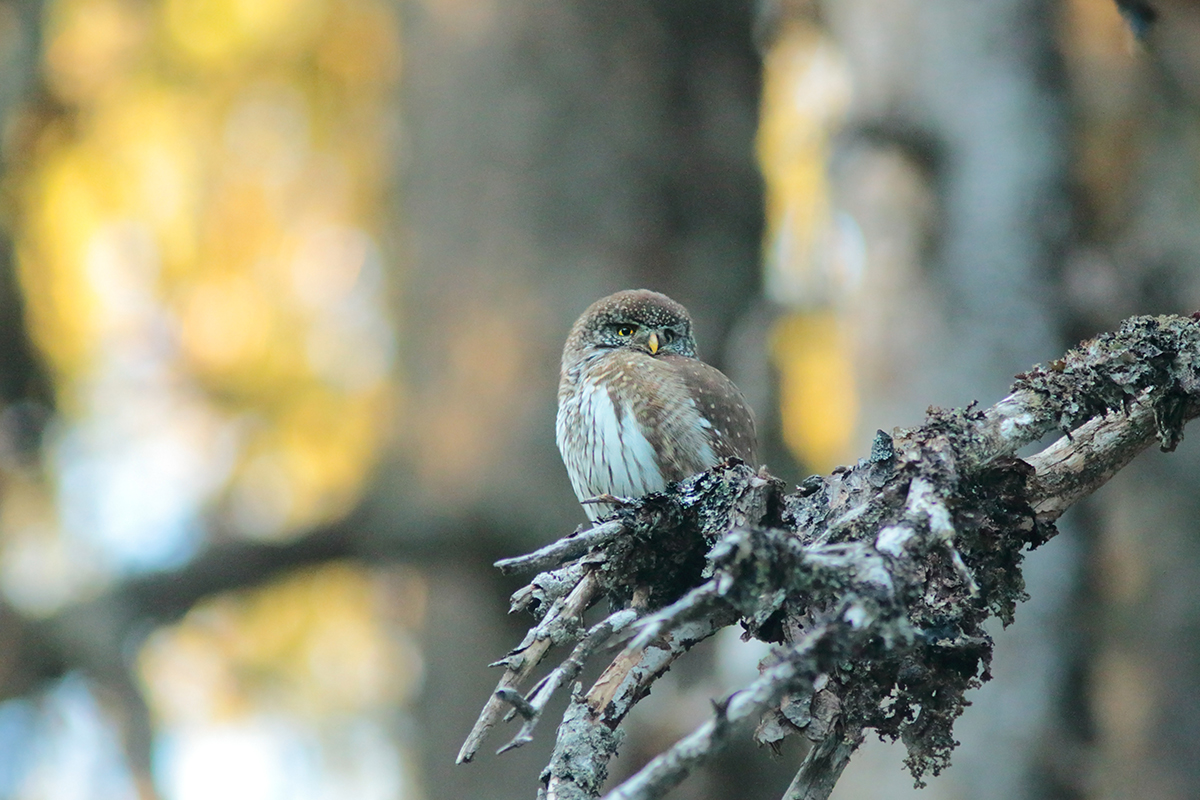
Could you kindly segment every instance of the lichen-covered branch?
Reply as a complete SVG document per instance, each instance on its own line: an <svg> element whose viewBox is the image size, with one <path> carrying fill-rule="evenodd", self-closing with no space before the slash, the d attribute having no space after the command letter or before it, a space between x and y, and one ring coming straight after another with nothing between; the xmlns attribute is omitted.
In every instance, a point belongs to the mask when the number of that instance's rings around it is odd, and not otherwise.
<svg viewBox="0 0 1200 800"><path fill-rule="evenodd" d="M660 797L734 738L748 734L772 747L789 735L801 735L814 743L785 798L826 799L867 729L905 743L915 780L949 766L954 721L966 705L965 692L988 680L992 641L982 625L991 616L1009 624L1025 591L1020 570L1024 552L1054 536L1054 522L1066 508L1096 489L1156 439L1166 451L1178 444L1185 423L1200 413L1200 324L1190 317L1141 317L1019 377L1010 395L988 409L932 410L921 427L878 435L869 457L824 477L811 477L789 494L770 476L733 461L637 502L597 528L585 554L575 536L504 566L548 569L514 596L514 608L542 615L523 644L502 662L509 670L464 749L468 759L505 707L516 707L527 719L515 742L525 742L551 693L578 675L583 662L611 641L625 644L589 691L575 690L539 795L549 798L599 798L624 717L677 658L722 627L740 622L747 634L775 645L756 682L715 703L713 717L606 795L624 800ZM557 642L571 640L578 644L526 700L517 687ZM627 608L584 632L577 617L601 595ZM1066 435L1034 456L1018 459L1015 452L1055 429Z"/></svg>
<svg viewBox="0 0 1200 800"><path fill-rule="evenodd" d="M810 748L795 778L784 793L782 800L816 800L829 796L854 752L862 741L862 733L860 727L844 732L839 724L837 730L831 732Z"/></svg>
<svg viewBox="0 0 1200 800"><path fill-rule="evenodd" d="M603 545L625 532L623 525L617 521L610 521L559 540L530 554L498 561L495 566L506 574L554 567L566 561L583 555L593 548Z"/></svg>
<svg viewBox="0 0 1200 800"><path fill-rule="evenodd" d="M494 693L486 704L458 756L459 764L472 760L484 737L512 703L506 696L517 690L521 682L525 680L539 664L553 645L567 640L580 628L582 615L596 598L598 583L596 571L588 570L583 572L569 594L556 600L537 626L531 629L521 644L496 664L507 668Z"/></svg>
<svg viewBox="0 0 1200 800"><path fill-rule="evenodd" d="M637 612L632 609L624 609L597 623L579 643L569 657L540 682L531 699L525 702L526 711L521 714L526 720L522 728L510 742L498 751L502 753L532 741L532 734L549 700L562 686L576 677L594 651L614 634L623 630L637 618ZM502 697L506 702L508 698Z"/></svg>

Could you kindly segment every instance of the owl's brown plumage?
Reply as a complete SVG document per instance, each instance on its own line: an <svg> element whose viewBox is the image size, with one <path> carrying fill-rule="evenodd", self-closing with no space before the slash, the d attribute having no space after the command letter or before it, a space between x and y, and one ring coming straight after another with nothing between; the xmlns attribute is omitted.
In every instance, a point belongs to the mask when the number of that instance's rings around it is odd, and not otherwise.
<svg viewBox="0 0 1200 800"><path fill-rule="evenodd" d="M635 497L664 489L667 484L700 472L733 455L752 465L756 462L756 440L753 416L736 386L719 371L698 359L688 311L665 295L646 290L627 290L605 297L590 306L575 323L564 346L558 400L556 440L579 500L603 494ZM610 509L604 505L587 505L586 512L594 522Z"/></svg>

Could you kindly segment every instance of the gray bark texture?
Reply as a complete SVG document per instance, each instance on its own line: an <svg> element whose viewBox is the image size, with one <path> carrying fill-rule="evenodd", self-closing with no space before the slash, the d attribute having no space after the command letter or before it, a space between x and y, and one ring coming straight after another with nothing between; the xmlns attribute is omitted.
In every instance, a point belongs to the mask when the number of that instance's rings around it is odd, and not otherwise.
<svg viewBox="0 0 1200 800"><path fill-rule="evenodd" d="M1068 192L1072 134L1067 122L1071 101L1059 61L1059 5L1031 0L1005 0L1001 2L837 0L825 4L830 32L849 58L856 91L833 173L838 206L859 224L870 259L859 291L849 304L863 404L859 436L864 441L878 427L915 422L929 404L958 405L995 395L1022 365L1049 358L1066 347L1064 307L1055 285L1056 266L1073 233ZM932 797L1007 800L1044 796L1038 768L1065 680L1070 648L1063 630L1078 572L1077 533L1068 519L1061 538L1030 562L1025 577L1032 598L1021 621L996 650L992 685L979 694L956 729L962 745L951 781L934 783L926 793ZM911 794L892 754L873 741L847 779L848 798L860 793L892 798Z"/></svg>
<svg viewBox="0 0 1200 800"><path fill-rule="evenodd" d="M931 410L923 426L877 435L869 457L825 477L813 476L789 494L779 480L734 461L684 481L667 492L632 502L602 527L607 535L618 524L624 535L601 538L586 554L572 556L568 539L529 558L500 562L506 571L563 561L514 595L514 610L531 610L540 622L497 665L505 668L497 696L486 705L458 758L469 762L509 706L526 721L506 750L529 741L538 711L554 693L606 639L624 645L588 692L575 689L538 797L600 798L609 762L619 743L619 724L665 670L699 639L735 622L750 636L776 645L751 684L716 702L710 719L602 796L630 800L660 797L733 741L748 736L773 747L789 735L801 734L815 744L784 797L827 798L866 730L905 743L908 769L917 783L947 768L955 744L953 725L967 704L966 692L989 680L993 645L986 622L1013 623L1017 604L1027 598L1022 569L1024 550L1040 546L1056 535L1055 522L1068 507L1097 489L1154 441L1169 452L1180 442L1186 421L1200 414L1200 324L1195 317L1133 317L1120 327L1018 377L1010 395L988 409ZM523 696L518 687L555 644L579 643L565 662ZM619 607L605 622L584 629L582 611L604 596ZM1054 430L1065 436L1024 460L1016 452Z"/></svg>

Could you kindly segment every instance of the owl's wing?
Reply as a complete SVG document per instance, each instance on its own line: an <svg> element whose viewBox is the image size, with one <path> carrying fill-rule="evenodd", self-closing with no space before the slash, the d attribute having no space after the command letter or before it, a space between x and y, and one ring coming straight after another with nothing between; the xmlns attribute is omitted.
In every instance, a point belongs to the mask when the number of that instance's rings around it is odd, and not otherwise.
<svg viewBox="0 0 1200 800"><path fill-rule="evenodd" d="M710 442L719 461L734 455L752 467L757 467L757 441L754 417L741 392L723 373L702 361L680 357L671 357L670 361L702 418L711 426Z"/></svg>
<svg viewBox="0 0 1200 800"><path fill-rule="evenodd" d="M756 467L756 442L753 417L739 391L721 372L697 360L675 355L656 356L623 347L593 360L574 391L566 393L559 409L558 442L578 497L582 499L603 493L633 496L661 490L666 484L705 470L733 455Z"/></svg>

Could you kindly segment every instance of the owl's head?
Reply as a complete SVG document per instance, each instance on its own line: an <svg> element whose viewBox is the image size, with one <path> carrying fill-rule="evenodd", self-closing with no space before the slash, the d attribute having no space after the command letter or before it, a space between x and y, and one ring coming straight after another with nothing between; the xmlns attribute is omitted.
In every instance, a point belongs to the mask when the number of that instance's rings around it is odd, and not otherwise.
<svg viewBox="0 0 1200 800"><path fill-rule="evenodd" d="M693 358L697 357L696 345L692 333L692 322L685 308L665 295L647 290L626 290L605 297L592 304L575 323L568 338L564 352L564 363L600 351L621 348L631 348L641 350L651 355L672 354Z"/></svg>

